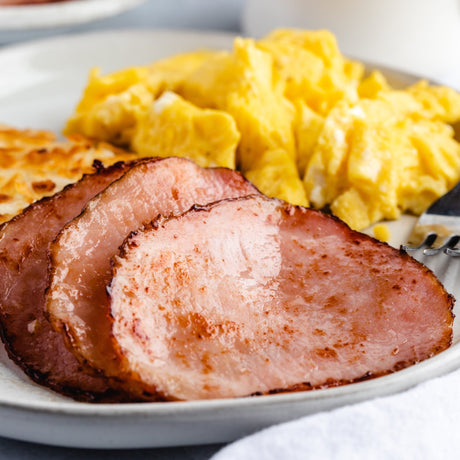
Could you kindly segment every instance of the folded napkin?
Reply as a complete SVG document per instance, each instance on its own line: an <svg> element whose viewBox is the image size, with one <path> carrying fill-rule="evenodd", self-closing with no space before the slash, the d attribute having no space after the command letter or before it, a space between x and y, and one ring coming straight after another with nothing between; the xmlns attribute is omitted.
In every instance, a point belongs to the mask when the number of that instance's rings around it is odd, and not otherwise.
<svg viewBox="0 0 460 460"><path fill-rule="evenodd" d="M460 369L448 375L425 382L405 392L309 416L290 422L276 425L228 445L215 455L211 460L287 460L338 459L342 460L365 459L377 460L448 459L460 458Z"/></svg>

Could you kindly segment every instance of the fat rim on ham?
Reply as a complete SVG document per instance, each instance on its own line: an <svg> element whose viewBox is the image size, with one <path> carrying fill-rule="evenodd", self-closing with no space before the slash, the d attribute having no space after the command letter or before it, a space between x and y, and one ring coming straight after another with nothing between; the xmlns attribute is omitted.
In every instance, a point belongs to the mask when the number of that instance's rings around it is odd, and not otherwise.
<svg viewBox="0 0 460 460"><path fill-rule="evenodd" d="M9 357L19 365L33 380L54 390L77 399L87 401L119 401L125 398L117 383L109 380L102 376L92 376L87 374L83 366L67 348L62 334L52 329L44 314L45 295L48 279L48 246L65 224L80 213L86 203L109 184L123 175L131 165L122 163L106 169L99 166L95 174L85 176L78 182L67 187L51 197L45 198L31 205L10 221L0 227L0 329Z"/></svg>
<svg viewBox="0 0 460 460"><path fill-rule="evenodd" d="M186 400L234 397L277 392L329 387L387 374L426 359L447 348L451 344L453 315L452 310L453 300L430 270L405 253L352 230L341 221L318 211L294 206L261 196L252 196L194 208L180 216L158 219L149 227L136 232L127 239L113 263L113 278L109 289L113 339L126 375L133 385L143 384L145 391L162 395L165 399Z"/></svg>
<svg viewBox="0 0 460 460"><path fill-rule="evenodd" d="M63 229L50 248L50 282L46 307L50 320L56 329L64 332L76 356L108 376L117 376L119 372L119 360L110 340L110 323L108 319L108 303L106 288L111 278L111 260L126 237L145 223L149 223L159 215L180 214L195 204L207 204L214 201L257 193L257 189L237 172L223 168L201 168L188 159L171 157L152 161L147 161L133 167L122 177L89 202L84 212Z"/></svg>

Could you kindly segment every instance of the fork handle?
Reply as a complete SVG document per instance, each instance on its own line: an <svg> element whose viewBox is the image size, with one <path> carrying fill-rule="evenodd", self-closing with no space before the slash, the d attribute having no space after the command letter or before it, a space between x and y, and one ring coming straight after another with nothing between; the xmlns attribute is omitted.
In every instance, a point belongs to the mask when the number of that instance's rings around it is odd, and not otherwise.
<svg viewBox="0 0 460 460"><path fill-rule="evenodd" d="M442 197L433 203L426 212L428 214L434 214L450 216L460 216L460 181L455 187Z"/></svg>

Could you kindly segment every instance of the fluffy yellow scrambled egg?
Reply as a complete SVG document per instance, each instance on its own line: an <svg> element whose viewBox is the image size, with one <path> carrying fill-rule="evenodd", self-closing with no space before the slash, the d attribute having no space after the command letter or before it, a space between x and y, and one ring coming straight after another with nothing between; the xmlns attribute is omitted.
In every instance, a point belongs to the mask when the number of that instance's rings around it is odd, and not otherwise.
<svg viewBox="0 0 460 460"><path fill-rule="evenodd" d="M332 33L325 31L279 29L260 40L237 38L232 50L213 51L203 50L171 57L143 67L125 69L102 77L97 70L92 71L82 99L66 126L66 133L77 133L129 148L141 156L187 156L203 166L224 166L239 169L264 193L298 204L329 209L355 229L362 229L378 221L398 218L402 212L420 213L460 179L460 143L455 139L453 125L460 121L460 94L449 88L429 85L423 80L403 90L393 89L380 72L365 76L363 64L343 58Z"/></svg>
<svg viewBox="0 0 460 460"><path fill-rule="evenodd" d="M132 148L141 156L145 157L154 156L171 156L188 157L201 166L206 167L222 166L234 169L236 168L235 153L240 137L235 121L230 115L222 111L211 109L202 109L188 102L173 92L167 91L161 95L139 119L132 136L131 143Z"/></svg>

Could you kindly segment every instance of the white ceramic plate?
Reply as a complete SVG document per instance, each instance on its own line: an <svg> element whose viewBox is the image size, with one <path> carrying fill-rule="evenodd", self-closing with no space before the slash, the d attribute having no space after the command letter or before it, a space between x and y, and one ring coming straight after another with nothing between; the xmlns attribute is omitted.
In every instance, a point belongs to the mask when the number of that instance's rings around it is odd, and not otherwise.
<svg viewBox="0 0 460 460"><path fill-rule="evenodd" d="M12 6L6 6L0 7L0 30L34 29L73 25L87 22L111 16L138 5L146 0L68 0L63 2L53 3Z"/></svg>
<svg viewBox="0 0 460 460"><path fill-rule="evenodd" d="M4 350L0 349L0 435L25 440L66 446L115 448L122 447L147 447L222 442L232 440L272 424L340 406L401 391L429 378L451 371L460 364L459 334L455 331L455 340L451 348L433 358L389 376L336 388L291 394L283 394L261 397L179 403L161 403L94 405L74 402L33 384L6 356ZM221 34L165 31L126 31L71 36L7 48L0 52L0 121L17 127L46 128L58 133L80 97L90 68L97 65L106 73L122 67L146 63L171 54L203 47L227 48L231 46L233 36ZM412 219L403 219L390 225L393 235L392 244L397 245L404 241L412 225ZM413 77L386 69L386 73L393 82L410 83Z"/></svg>
<svg viewBox="0 0 460 460"><path fill-rule="evenodd" d="M69 32L78 28L90 27L92 22L102 20L116 15L133 8L145 2L147 0L69 0L64 2L43 4L14 6L0 6L0 44L12 43L54 36Z"/></svg>

